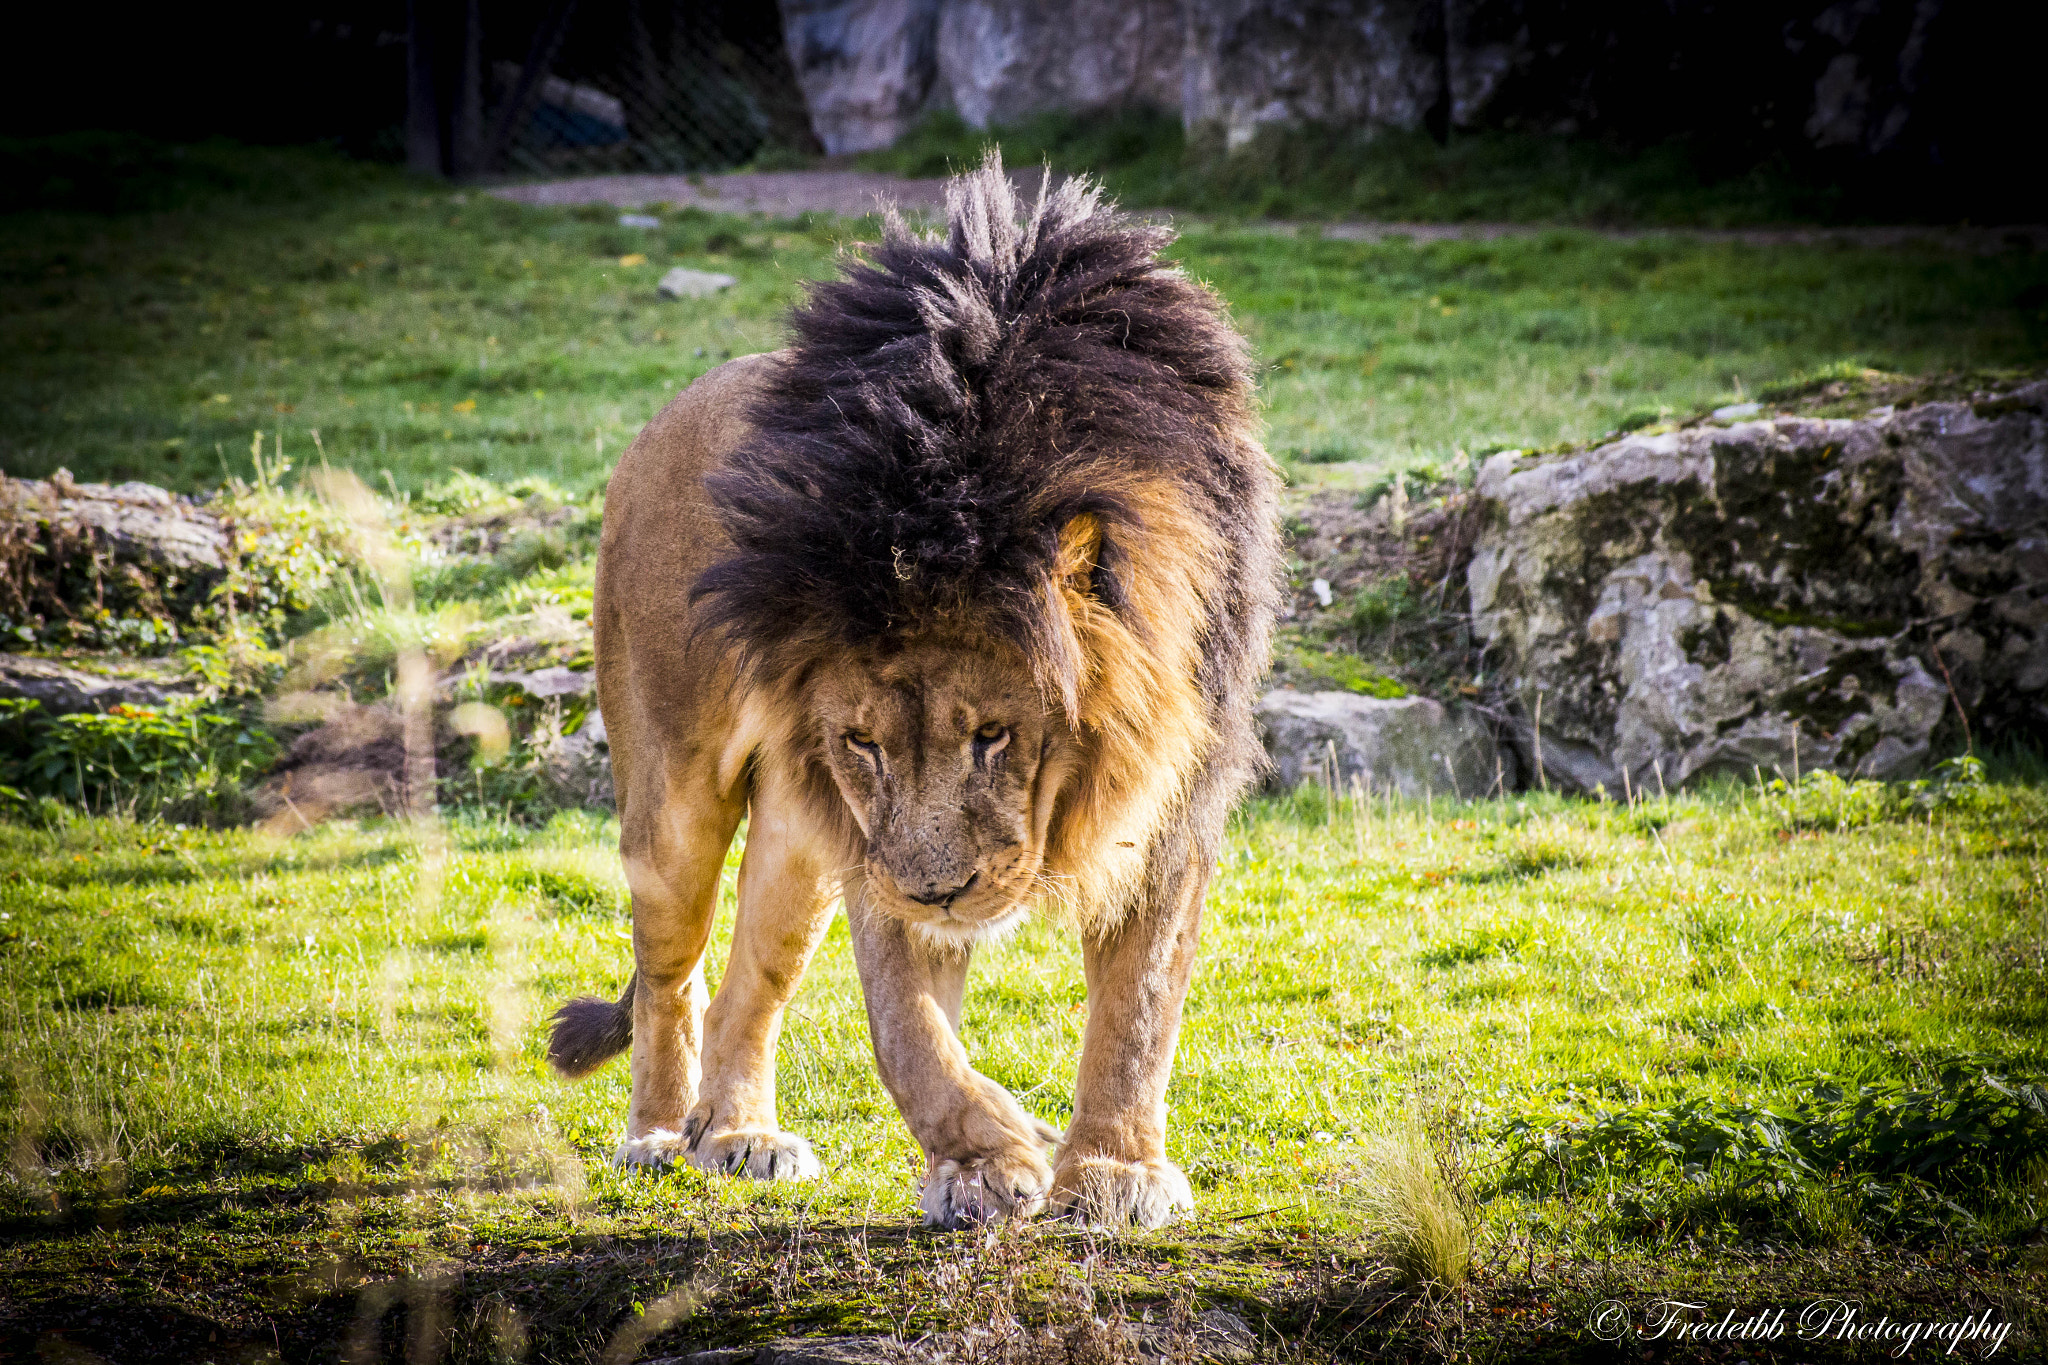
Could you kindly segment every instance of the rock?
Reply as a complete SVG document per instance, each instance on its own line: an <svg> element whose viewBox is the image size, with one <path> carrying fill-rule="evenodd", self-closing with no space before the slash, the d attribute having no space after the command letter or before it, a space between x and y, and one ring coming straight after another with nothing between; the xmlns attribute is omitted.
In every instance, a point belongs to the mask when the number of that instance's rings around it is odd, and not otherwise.
<svg viewBox="0 0 2048 1365"><path fill-rule="evenodd" d="M1543 779L1571 790L1680 783L1706 776L1828 767L1845 776L1904 777L1919 769L1958 708L1971 714L1975 740L2048 737L2048 382L2036 382L1994 401L1933 403L1858 420L1783 417L1634 438L1552 457L1495 456L1481 469L1476 492L1491 505L1468 572L1475 635L1487 644L1518 702L1514 742L1533 763L1539 715Z"/></svg>
<svg viewBox="0 0 2048 1365"><path fill-rule="evenodd" d="M587 696L594 691L594 675L588 670L574 670L564 667L550 667L528 672L510 671L493 671L490 676L491 683L515 685L528 695L540 699L564 696Z"/></svg>
<svg viewBox="0 0 2048 1365"><path fill-rule="evenodd" d="M601 713L594 708L588 712L582 725L572 734L554 736L540 745L541 771L558 798L573 805L616 810L616 794L605 725Z"/></svg>
<svg viewBox="0 0 2048 1365"><path fill-rule="evenodd" d="M1464 0L1449 6L1433 0L1188 0L1179 109L1187 128L1218 130L1229 149L1248 143L1262 126L1310 124L1357 129L1419 129L1435 111L1455 127L1472 127L1504 114L1542 119L1550 110L1531 107L1527 69L1540 50L1527 10L1503 0ZM1510 91L1523 98L1504 110L1499 98Z"/></svg>
<svg viewBox="0 0 2048 1365"><path fill-rule="evenodd" d="M1255 1358L1258 1339L1241 1317L1224 1310L1207 1310L1196 1314L1184 1332L1162 1325L1144 1323L1126 1324L1125 1333L1141 1356L1150 1359L1231 1361L1249 1361Z"/></svg>
<svg viewBox="0 0 2048 1365"><path fill-rule="evenodd" d="M696 270L684 267L674 267L664 274L657 286L660 293L671 299L698 298L711 296L737 283L736 278L726 274Z"/></svg>
<svg viewBox="0 0 2048 1365"><path fill-rule="evenodd" d="M940 0L780 0L787 49L815 134L827 153L835 156L887 147L910 128L926 110L937 78L936 45Z"/></svg>
<svg viewBox="0 0 2048 1365"><path fill-rule="evenodd" d="M1096 0L949 0L941 6L937 27L935 96L945 99L974 128L1015 121L1048 109L1085 110L1131 107L1177 108L1180 102L1182 61L1182 7L1177 0L1123 0L1109 5Z"/></svg>
<svg viewBox="0 0 2048 1365"><path fill-rule="evenodd" d="M124 661L120 672L93 672L41 658L0 654L0 698L39 701L45 714L57 715L106 711L117 705L160 706L194 696L198 691L198 683L183 677L137 675L151 666L143 661Z"/></svg>
<svg viewBox="0 0 2048 1365"><path fill-rule="evenodd" d="M652 215L628 212L620 214L617 219L618 225L622 227L645 229L658 229L661 225L661 219Z"/></svg>
<svg viewBox="0 0 2048 1365"><path fill-rule="evenodd" d="M116 559L155 569L183 572L225 570L229 548L228 533L216 517L192 502L153 485L134 481L117 485L73 483L68 471L59 470L48 481L0 479L0 497L7 515L18 525L39 523L45 536L75 541L89 538L98 550Z"/></svg>
<svg viewBox="0 0 2048 1365"><path fill-rule="evenodd" d="M1449 707L1428 698L1381 699L1334 691L1303 692L1281 689L1266 694L1256 709L1273 768L1270 784L1284 791L1324 770L1334 744L1340 787L1356 776L1376 792L1391 786L1399 796L1454 795L1471 799L1515 786L1512 756L1504 756L1482 714L1468 707Z"/></svg>
<svg viewBox="0 0 2048 1365"><path fill-rule="evenodd" d="M226 571L231 551L230 533L209 510L147 483L77 484L61 469L48 480L14 480L0 473L0 633L28 643L149 652L176 644L183 626L215 606L211 593Z"/></svg>

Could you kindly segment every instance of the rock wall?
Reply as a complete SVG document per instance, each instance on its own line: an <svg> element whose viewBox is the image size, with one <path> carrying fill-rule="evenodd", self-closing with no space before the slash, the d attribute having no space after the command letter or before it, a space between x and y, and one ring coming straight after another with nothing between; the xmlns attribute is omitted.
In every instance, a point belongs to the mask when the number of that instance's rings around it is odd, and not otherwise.
<svg viewBox="0 0 2048 1365"><path fill-rule="evenodd" d="M828 154L838 155L888 146L920 117L930 104L937 75L936 44L940 0L780 0L786 42L796 79L810 113L813 130Z"/></svg>
<svg viewBox="0 0 2048 1365"><path fill-rule="evenodd" d="M1983 157L1983 128L2040 127L2038 109L2023 98L2015 51L2033 51L2012 27L1965 7L1914 0L1805 0L1791 5L1695 0L1652 6L1565 7L1522 0L816 0L780 0L787 44L819 140L834 154L885 146L928 111L951 108L977 128L1054 108L1085 110L1143 104L1178 112L1190 130L1217 130L1231 147L1247 143L1264 125L1314 123L1356 128L1515 128L1604 134L1640 144L1680 135L1741 167L1773 152L1957 166Z"/></svg>
<svg viewBox="0 0 2048 1365"><path fill-rule="evenodd" d="M1128 106L1176 108L1181 100L1184 36L1181 0L1127 0L1113 5L1094 0L946 0L938 21L937 82L942 96L974 128L1011 122L1048 109L1089 109Z"/></svg>
<svg viewBox="0 0 2048 1365"><path fill-rule="evenodd" d="M1436 113L1469 123L1492 90L1483 72L1504 69L1512 54L1502 51L1484 57L1444 42L1444 5L1404 0L1196 0L1188 5L1181 115L1189 128L1216 128L1232 149L1250 141L1262 125L1314 123L1353 127L1420 128ZM1464 95L1462 108L1438 109L1448 81L1454 95Z"/></svg>
<svg viewBox="0 0 2048 1365"><path fill-rule="evenodd" d="M1513 734L1533 776L1538 753L1546 781L1572 789L1681 782L1711 774L1830 767L1846 775L1905 777L1924 764L1941 731L1969 713L1976 741L2048 735L2048 381L1988 401L1933 403L1856 420L1780 418L1677 431L1539 459L1506 452L1485 463L1476 483L1489 515L1468 570L1474 626L1518 704Z"/></svg>

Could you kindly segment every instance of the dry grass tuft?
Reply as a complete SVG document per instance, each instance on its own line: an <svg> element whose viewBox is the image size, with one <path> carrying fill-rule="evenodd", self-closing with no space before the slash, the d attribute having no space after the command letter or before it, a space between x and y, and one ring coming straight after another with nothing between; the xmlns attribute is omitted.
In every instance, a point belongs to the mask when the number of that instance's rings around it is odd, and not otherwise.
<svg viewBox="0 0 2048 1365"><path fill-rule="evenodd" d="M1456 1288L1466 1280L1474 1261L1478 1229L1477 1207L1456 1138L1448 1123L1412 1118L1404 1124L1378 1136L1368 1145L1358 1186L1375 1253L1410 1287Z"/></svg>

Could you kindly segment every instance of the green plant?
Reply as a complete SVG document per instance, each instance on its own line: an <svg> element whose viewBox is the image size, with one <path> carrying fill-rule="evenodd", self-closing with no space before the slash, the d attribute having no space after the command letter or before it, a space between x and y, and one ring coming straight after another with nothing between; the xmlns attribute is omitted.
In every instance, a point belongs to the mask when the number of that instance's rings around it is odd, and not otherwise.
<svg viewBox="0 0 2048 1365"><path fill-rule="evenodd" d="M1401 575L1363 585L1353 595L1343 618L1345 628L1362 643L1383 635L1395 625L1419 617L1425 610L1424 598L1407 576Z"/></svg>
<svg viewBox="0 0 2048 1365"><path fill-rule="evenodd" d="M1823 829L1846 830L1935 811L1965 809L1987 788L1986 765L1973 755L1961 755L1937 763L1924 778L1891 783L1870 779L1846 780L1829 770L1817 769L1803 774L1796 783L1781 777L1762 784L1758 792L1761 803L1785 829Z"/></svg>
<svg viewBox="0 0 2048 1365"><path fill-rule="evenodd" d="M1501 1129L1510 1152L1511 1185L1566 1194L1618 1179L1640 1194L1647 1178L1661 1173L1727 1203L1749 1195L1848 1208L1859 1225L1879 1233L1926 1233L1972 1217L1960 1199L1980 1203L1988 1181L2010 1178L2048 1151L2048 1081L2008 1078L1967 1059L1946 1063L1920 1084L1892 1081L1847 1084L1817 1076L1786 1106L1775 1108L1696 1095L1667 1106L1642 1105L1547 1121L1517 1116Z"/></svg>
<svg viewBox="0 0 2048 1365"><path fill-rule="evenodd" d="M276 758L277 744L267 731L239 711L213 709L202 703L160 707L119 705L104 713L79 713L44 718L35 712L16 711L7 720L30 747L18 764L22 787L31 794L52 796L92 809L142 808L213 812L232 802L242 782L267 767Z"/></svg>

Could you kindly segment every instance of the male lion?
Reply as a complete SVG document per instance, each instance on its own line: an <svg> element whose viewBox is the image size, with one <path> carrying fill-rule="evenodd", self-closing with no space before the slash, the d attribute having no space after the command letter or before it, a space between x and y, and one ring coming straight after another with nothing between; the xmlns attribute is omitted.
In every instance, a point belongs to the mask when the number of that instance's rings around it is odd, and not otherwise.
<svg viewBox="0 0 2048 1365"><path fill-rule="evenodd" d="M598 693L614 759L637 970L617 1003L585 996L558 1012L549 1055L572 1078L631 1045L632 1095L622 1162L686 1159L700 1168L769 1179L816 1175L812 1148L778 1121L774 1056L782 1015L842 893L880 1074L929 1161L920 1204L931 1222L949 1227L1047 1206L1096 1224L1158 1226L1192 1203L1187 1180L1165 1154L1165 1097L1205 890L1232 801L1261 762L1250 707L1266 659L1278 577L1274 471L1256 436L1247 353L1215 296L1154 258L1171 233L1115 214L1084 181L1042 190L1026 217L994 156L949 185L946 238L914 236L891 214L883 241L795 310L789 350L733 361L698 380L653 420L623 456L607 495L594 608ZM970 1066L957 1033L970 952L1039 904L1060 913L1083 937L1090 1009L1071 1119L1062 1137ZM743 814L750 818L730 962L707 1012L703 968L723 858Z"/></svg>

